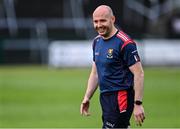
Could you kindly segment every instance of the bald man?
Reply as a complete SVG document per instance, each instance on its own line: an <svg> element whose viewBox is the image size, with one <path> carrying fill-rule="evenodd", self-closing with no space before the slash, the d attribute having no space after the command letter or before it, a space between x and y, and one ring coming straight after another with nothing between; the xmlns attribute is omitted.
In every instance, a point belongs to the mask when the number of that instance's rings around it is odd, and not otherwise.
<svg viewBox="0 0 180 129"><path fill-rule="evenodd" d="M145 118L143 105L142 105L144 82L144 74L140 59L138 53L135 42L126 34L122 30L118 30L115 26L115 18L112 11L111 7L104 5L100 5L102 6L97 7L93 13L93 22L95 30L98 32L98 36L94 39L93 46L93 60L92 69L88 81L86 92L82 101L80 109L81 114L86 116L90 115L89 110L90 100L99 85L100 93L100 101L102 109L102 114L103 128L128 128L130 124L130 117L134 111L134 117L137 125L141 125Z"/></svg>

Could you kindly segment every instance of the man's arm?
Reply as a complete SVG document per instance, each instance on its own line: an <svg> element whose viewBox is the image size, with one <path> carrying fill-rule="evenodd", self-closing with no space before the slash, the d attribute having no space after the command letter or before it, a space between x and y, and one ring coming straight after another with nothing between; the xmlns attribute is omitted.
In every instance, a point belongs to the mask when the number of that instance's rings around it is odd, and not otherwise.
<svg viewBox="0 0 180 129"><path fill-rule="evenodd" d="M96 65L93 61L92 68L89 78L87 86L86 92L84 96L84 98L81 104L80 111L81 114L84 115L90 115L88 110L89 108L90 100L96 90L98 86L98 77L96 67Z"/></svg>
<svg viewBox="0 0 180 129"><path fill-rule="evenodd" d="M141 62L138 62L133 65L129 67L130 71L134 74L134 84L135 96L134 101L142 101L143 97L144 85L144 72L142 67ZM143 122L145 118L144 109L142 105L138 105L136 103L134 106L134 117L137 124L137 125L141 125Z"/></svg>

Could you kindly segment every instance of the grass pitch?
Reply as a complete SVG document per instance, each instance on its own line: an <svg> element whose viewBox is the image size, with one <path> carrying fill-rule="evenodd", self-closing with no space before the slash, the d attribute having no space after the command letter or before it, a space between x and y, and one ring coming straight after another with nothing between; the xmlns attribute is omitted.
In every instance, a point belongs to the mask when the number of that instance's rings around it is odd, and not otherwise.
<svg viewBox="0 0 180 129"><path fill-rule="evenodd" d="M13 66L9 67L1 66L0 69L0 128L21 128L19 127L28 128L57 128L55 127L64 128L101 128L101 111L99 103L99 94L97 91L91 101L91 105L90 109L91 115L90 117L82 117L79 112L80 104L86 88L87 80L89 75L90 69L49 69L45 67L19 66ZM172 68L145 68L145 81L144 104L146 115L146 119L143 125L144 128L151 128L155 127L158 128L162 127L171 128L180 127L180 68ZM132 118L132 127L137 127L133 121L133 116Z"/></svg>

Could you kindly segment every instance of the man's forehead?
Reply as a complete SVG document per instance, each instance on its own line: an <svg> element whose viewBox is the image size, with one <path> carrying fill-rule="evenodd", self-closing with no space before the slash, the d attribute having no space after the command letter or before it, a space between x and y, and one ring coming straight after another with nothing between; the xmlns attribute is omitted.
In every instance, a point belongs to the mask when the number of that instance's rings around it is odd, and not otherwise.
<svg viewBox="0 0 180 129"><path fill-rule="evenodd" d="M110 16L110 14L105 10L101 10L99 11L98 11L93 14L93 18L98 18L96 17L101 18L109 18Z"/></svg>
<svg viewBox="0 0 180 129"><path fill-rule="evenodd" d="M101 16L105 15L109 15L110 14L108 9L106 8L102 8L104 7L100 8L99 8L94 11L93 15L97 16L97 15Z"/></svg>

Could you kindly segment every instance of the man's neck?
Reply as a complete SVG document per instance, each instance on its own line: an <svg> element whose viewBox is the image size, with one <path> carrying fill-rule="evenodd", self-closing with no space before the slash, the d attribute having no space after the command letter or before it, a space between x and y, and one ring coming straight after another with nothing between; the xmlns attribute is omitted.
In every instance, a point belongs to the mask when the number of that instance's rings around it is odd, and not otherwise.
<svg viewBox="0 0 180 129"><path fill-rule="evenodd" d="M117 28L113 27L113 28L109 36L107 37L103 37L104 40L106 40L110 38L115 35L118 30Z"/></svg>

